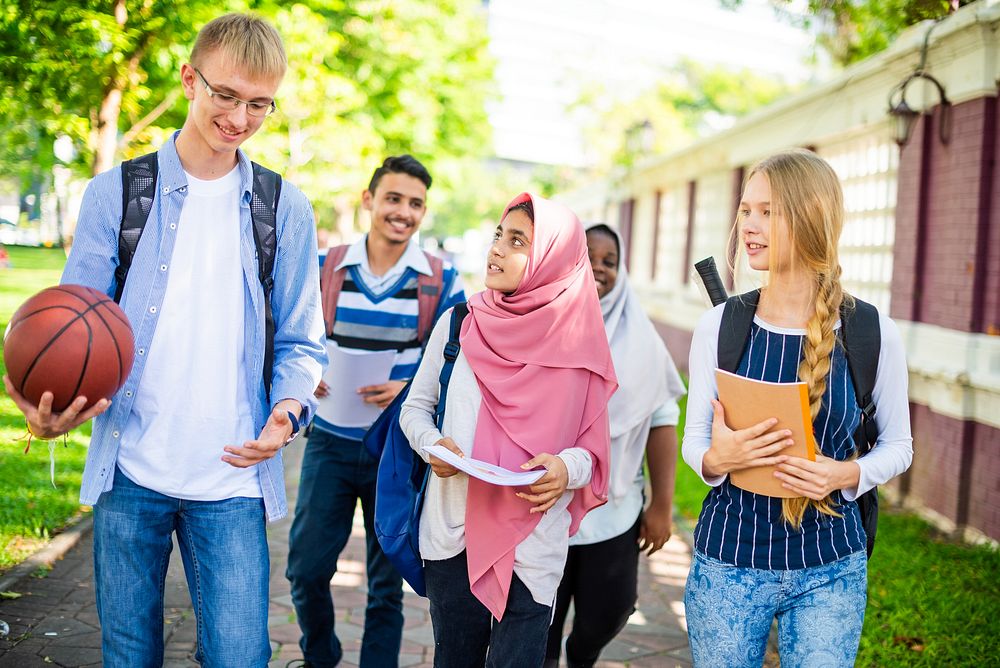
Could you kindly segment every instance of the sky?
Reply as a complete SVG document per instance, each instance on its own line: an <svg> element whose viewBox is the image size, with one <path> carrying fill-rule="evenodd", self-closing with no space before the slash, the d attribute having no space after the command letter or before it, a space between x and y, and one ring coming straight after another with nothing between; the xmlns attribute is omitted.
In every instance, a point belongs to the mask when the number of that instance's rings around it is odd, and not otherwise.
<svg viewBox="0 0 1000 668"><path fill-rule="evenodd" d="M772 73L790 83L806 80L816 75L807 62L815 43L809 34L777 18L768 0L745 0L740 11L723 10L718 0L489 0L487 4L491 54L496 60L496 75L502 98L489 107L496 155L507 159L577 166L586 165L588 158L582 138L583 112L567 110L578 99L581 89L599 83L612 95L627 99L652 86L664 70L682 58L739 69L747 66L763 74Z"/></svg>

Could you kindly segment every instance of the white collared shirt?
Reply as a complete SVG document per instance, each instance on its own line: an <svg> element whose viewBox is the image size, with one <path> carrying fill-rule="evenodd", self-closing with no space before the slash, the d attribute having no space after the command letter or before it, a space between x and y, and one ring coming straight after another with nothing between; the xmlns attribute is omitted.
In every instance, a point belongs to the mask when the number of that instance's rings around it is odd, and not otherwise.
<svg viewBox="0 0 1000 668"><path fill-rule="evenodd" d="M358 265L364 282L372 293L381 294L398 279L409 267L421 274L431 276L432 272L430 265L424 253L419 247L414 239L410 239L402 256L384 275L378 276L373 273L368 262L367 249L367 234L364 237L350 246L344 258L337 267L338 270L346 266Z"/></svg>

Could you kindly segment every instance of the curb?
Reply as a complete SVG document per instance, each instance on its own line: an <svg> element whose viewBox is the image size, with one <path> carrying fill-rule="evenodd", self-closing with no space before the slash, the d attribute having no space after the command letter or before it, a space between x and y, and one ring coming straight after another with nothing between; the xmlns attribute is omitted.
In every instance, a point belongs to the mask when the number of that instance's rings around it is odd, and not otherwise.
<svg viewBox="0 0 1000 668"><path fill-rule="evenodd" d="M66 528L52 539L49 544L33 554L0 577L0 591L6 591L10 589L20 581L35 572L41 567L48 566L59 560L85 536L93 529L93 513L88 513L77 521Z"/></svg>

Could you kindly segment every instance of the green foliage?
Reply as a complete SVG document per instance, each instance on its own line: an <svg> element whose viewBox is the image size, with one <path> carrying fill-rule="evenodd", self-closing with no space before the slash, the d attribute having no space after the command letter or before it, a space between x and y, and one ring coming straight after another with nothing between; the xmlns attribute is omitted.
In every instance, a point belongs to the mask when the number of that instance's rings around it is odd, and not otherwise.
<svg viewBox="0 0 1000 668"><path fill-rule="evenodd" d="M384 0L337 2L317 0L276 10L272 18L285 39L290 68L279 93L280 113L271 118L261 137L253 139L249 150L280 170L318 204L320 225L328 225L323 209L328 206L353 207L375 168L387 154L411 153L427 165L435 180L430 196L432 207L457 195L458 184L442 175L455 171L456 162L468 167L492 151L485 105L492 91L492 60L488 57L484 14L469 0L391 2Z"/></svg>
<svg viewBox="0 0 1000 668"><path fill-rule="evenodd" d="M61 440L53 442L55 458L55 488L50 484L48 443L34 440L28 452L24 452L27 443L23 416L0 386L0 497L7 501L0 505L0 571L6 570L25 558L62 529L70 518L82 512L78 497L90 428L89 424L68 434L65 446ZM13 247L8 246L12 268L0 271L0 330L5 330L11 316L24 300L41 289L58 283L65 256L62 250ZM5 373L5 367L0 360L0 373Z"/></svg>
<svg viewBox="0 0 1000 668"><path fill-rule="evenodd" d="M908 27L925 20L936 20L947 16L952 10L952 5L963 6L974 0L809 0L805 13L791 7L802 4L793 0L771 0L778 15L792 23L814 31L819 45L840 65L847 65L864 59L887 48L898 34ZM719 0L724 7L735 8L743 4L743 0Z"/></svg>
<svg viewBox="0 0 1000 668"><path fill-rule="evenodd" d="M641 153L663 153L675 150L699 136L728 126L738 117L764 106L787 94L792 89L779 79L760 75L750 70L731 70L719 67L709 67L685 60L664 74L656 85L634 99L617 102L598 88L588 91L581 97L576 106L597 111L596 119L586 131L588 146L598 157L598 168L604 170L614 165L629 167ZM650 145L643 147L631 145L628 135L644 123L648 123L652 135Z"/></svg>
<svg viewBox="0 0 1000 668"><path fill-rule="evenodd" d="M81 0L59 0L48 2L9 2L0 13L0 39L6 45L0 59L0 130L15 130L14 136L5 135L5 167L12 165L22 170L35 165L17 157L41 159L43 168L52 165L51 144L57 135L68 135L74 140L78 153L76 167L88 171L97 156L96 129L102 106L120 98L121 117L112 119L123 133L151 108L156 107L176 84L176 72L185 49L178 48L192 41L196 27L219 9L218 5L194 0ZM225 2L226 7L245 8L245 3Z"/></svg>
<svg viewBox="0 0 1000 668"><path fill-rule="evenodd" d="M294 4L271 0L87 0L47 2L9 2L0 9L0 39L6 47L0 55L0 174L18 175L25 184L46 177L55 161L51 144L58 135L71 136L77 149L77 173L88 174L158 147L184 121L187 105L180 92L179 67L185 63L198 28L224 12L252 10L275 23L284 40L290 66L278 98L279 110L246 147L254 158L282 172L314 201L321 225L328 225L327 210L354 206L370 175L386 154L410 152L426 163L433 173L462 160L468 165L492 152L485 106L494 89L483 9L476 0L305 0ZM118 146L110 154L98 134L104 118L117 126ZM434 201L445 202L458 191L454 180L443 179L434 187Z"/></svg>

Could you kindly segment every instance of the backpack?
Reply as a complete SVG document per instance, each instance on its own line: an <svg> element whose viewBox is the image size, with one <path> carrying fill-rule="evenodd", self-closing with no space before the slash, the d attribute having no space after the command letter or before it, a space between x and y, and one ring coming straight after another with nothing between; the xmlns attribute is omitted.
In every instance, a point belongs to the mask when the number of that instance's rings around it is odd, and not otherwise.
<svg viewBox="0 0 1000 668"><path fill-rule="evenodd" d="M273 370L274 336L275 330L270 300L273 283L273 271L277 245L276 222L281 186L280 175L256 163L251 163L253 178L252 195L250 204L252 227L258 262L258 277L263 289L265 320L265 355L262 373L266 395L269 401ZM119 263L115 271L116 289L114 301L120 303L129 270L155 198L158 169L157 152L122 162L121 168L123 201L118 247Z"/></svg>
<svg viewBox="0 0 1000 668"><path fill-rule="evenodd" d="M853 437L859 458L868 453L877 441L878 431L875 419L876 407L872 398L879 358L881 341L878 311L874 306L855 298L855 307L851 309L841 306L840 340L843 346L861 415L861 419ZM726 299L718 338L718 363L720 369L735 373L749 340L750 327L759 301L760 291L756 290ZM878 523L878 502L877 487L856 498L867 540L866 550L869 558L873 551Z"/></svg>
<svg viewBox="0 0 1000 668"><path fill-rule="evenodd" d="M399 413L411 387L409 382L382 413L363 438L364 445L378 461L374 522L375 533L383 551L413 590L420 596L426 596L422 559L419 550L419 521L431 468L412 448L399 424ZM439 375L440 388L438 402L434 416L438 430L442 427L450 378L460 349L459 336L462 322L468 313L468 306L465 302L455 305L450 322L449 338L444 348L444 362Z"/></svg>
<svg viewBox="0 0 1000 668"><path fill-rule="evenodd" d="M429 253L424 252L432 271L431 276L418 274L417 296L418 304L418 321L417 332L418 340L424 343L433 326L438 307L443 294L443 282L444 264L441 259ZM347 273L346 267L338 271L337 266L342 262L351 245L341 245L329 249L323 262L321 273L321 284L323 311L328 336L332 336L336 317L337 302Z"/></svg>

